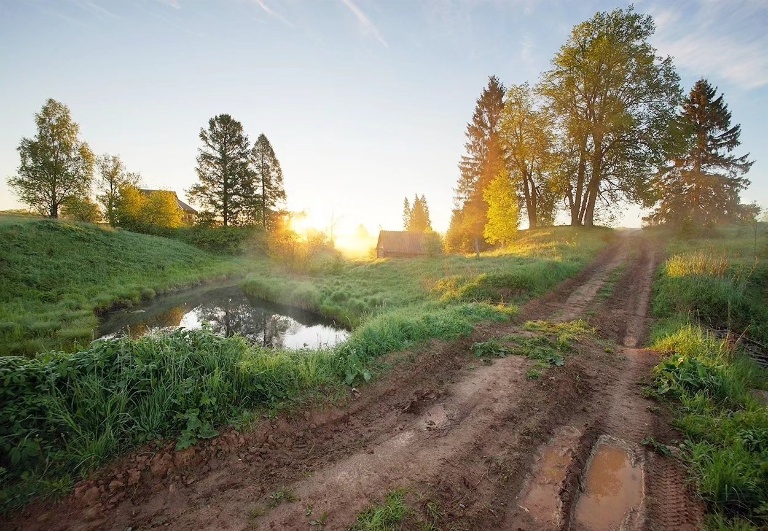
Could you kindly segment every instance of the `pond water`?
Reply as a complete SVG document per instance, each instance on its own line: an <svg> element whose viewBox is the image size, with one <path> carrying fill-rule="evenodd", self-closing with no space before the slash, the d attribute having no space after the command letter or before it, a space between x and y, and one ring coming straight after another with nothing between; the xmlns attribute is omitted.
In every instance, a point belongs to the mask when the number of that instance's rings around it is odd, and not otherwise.
<svg viewBox="0 0 768 531"><path fill-rule="evenodd" d="M299 349L332 346L347 339L349 333L331 321L312 313L289 307L275 304L248 295L236 286L214 287L209 286L162 296L139 306L110 313L102 322L98 330L98 338L106 338L126 335L135 338L154 333L175 330L179 328L200 329L205 322L216 333L223 336L241 335L256 345L277 348Z"/></svg>

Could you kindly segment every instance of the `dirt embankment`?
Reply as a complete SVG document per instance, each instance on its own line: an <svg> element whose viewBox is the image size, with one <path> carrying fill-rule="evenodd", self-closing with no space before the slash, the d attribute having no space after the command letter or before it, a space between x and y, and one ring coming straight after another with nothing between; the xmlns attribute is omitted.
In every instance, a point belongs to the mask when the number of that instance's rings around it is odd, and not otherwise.
<svg viewBox="0 0 768 531"><path fill-rule="evenodd" d="M653 272L661 257L656 249L638 233L629 234L605 251L587 270L543 298L529 304L512 324L479 326L471 338L451 343L436 342L418 355L403 353L391 356L395 368L374 384L350 392L349 400L338 407L312 410L292 418L265 419L253 433L227 433L213 442L176 454L169 447L132 455L96 478L80 483L73 494L56 506L37 504L6 525L11 529L291 529L348 529L367 506L381 503L386 492L403 487L413 512L403 527L417 529L427 521L436 529L616 529L699 529L702 509L686 490L683 470L674 459L655 454L640 443L648 436L665 443L676 438L663 411L642 396L642 386L658 356L637 348L644 338ZM562 366L547 370L537 379L526 378L535 362L515 355L486 362L471 355L472 343L518 333L526 320L567 321L584 318L598 329L598 337L581 340Z"/></svg>

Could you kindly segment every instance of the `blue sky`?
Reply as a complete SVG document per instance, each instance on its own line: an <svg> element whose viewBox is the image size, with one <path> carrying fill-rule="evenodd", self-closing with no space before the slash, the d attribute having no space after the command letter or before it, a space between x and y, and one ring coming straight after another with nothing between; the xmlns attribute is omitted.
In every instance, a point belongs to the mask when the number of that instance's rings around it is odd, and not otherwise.
<svg viewBox="0 0 768 531"><path fill-rule="evenodd" d="M289 210L307 210L311 224L323 229L333 221L339 234L363 224L371 231L401 228L402 200L417 193L426 195L435 230L444 231L448 226L466 125L489 75L496 75L507 85L536 81L575 25L599 12L629 5L624 2L552 0L378 0L108 0L0 0L0 210L21 207L6 182L20 164L16 149L21 138L35 135L34 116L49 97L65 103L95 153L119 154L129 170L141 173L146 186L183 192L196 182L195 165L200 130L212 116L226 112L242 122L252 142L262 132L269 138L283 167ZM718 87L742 129L742 145L736 154L750 153L756 162L748 176L753 184L741 197L768 207L768 64L768 0L635 1L636 11L653 15L658 29L651 41L660 55L672 55L686 91L702 76ZM622 225L639 226L639 209L628 207Z"/></svg>

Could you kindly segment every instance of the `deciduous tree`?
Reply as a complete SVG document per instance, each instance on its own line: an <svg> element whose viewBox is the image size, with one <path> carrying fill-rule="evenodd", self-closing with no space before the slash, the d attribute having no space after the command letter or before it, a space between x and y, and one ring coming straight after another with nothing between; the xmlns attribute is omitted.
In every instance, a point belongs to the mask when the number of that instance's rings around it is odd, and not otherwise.
<svg viewBox="0 0 768 531"><path fill-rule="evenodd" d="M241 222L246 187L251 179L249 164L250 159L249 142L241 123L227 114L222 114L210 119L207 130L201 128L199 137L203 144L198 151L196 171L200 182L192 186L188 193L190 197L200 203L206 209L220 217L224 226L235 225Z"/></svg>
<svg viewBox="0 0 768 531"><path fill-rule="evenodd" d="M536 98L529 85L527 83L520 85L513 85L507 92L500 128L504 148L511 181L521 199L521 205L527 215L529 228L535 228L540 225L549 223L553 220L555 207L554 194L549 182L550 176L547 166L551 157L552 134L549 117ZM490 221L490 203L489 205L489 223Z"/></svg>
<svg viewBox="0 0 768 531"><path fill-rule="evenodd" d="M722 94L718 97L716 88L711 86L704 78L697 82L683 102L678 118L674 125L677 143L672 145L678 153L669 153L670 164L660 172L655 183L655 191L660 200L651 218L656 223L666 222L691 227L710 226L718 222L735 221L750 213L750 208L740 203L740 192L748 186L750 182L744 177L754 162L748 160L749 154L738 157L730 153L740 145L740 125L731 126L731 114Z"/></svg>
<svg viewBox="0 0 768 531"><path fill-rule="evenodd" d="M680 97L679 78L673 67L671 58L660 59L648 41L655 29L651 16L638 14L631 5L628 9L597 13L592 19L576 26L552 61L552 69L544 74L539 90L548 100L549 105L559 119L557 127L561 135L559 153L572 159L559 165L571 169L565 192L573 225L592 225L596 216L596 205L599 198L609 206L622 199L648 204L652 202L649 184L656 167L663 161L669 126Z"/></svg>
<svg viewBox="0 0 768 531"><path fill-rule="evenodd" d="M508 170L501 170L484 191L484 198L488 206L488 221L485 225L483 235L486 241L492 244L499 243L503 245L512 241L517 231L519 215L518 201L513 183Z"/></svg>
<svg viewBox="0 0 768 531"><path fill-rule="evenodd" d="M117 211L120 189L128 184L137 188L142 177L137 173L127 172L124 165L119 156L115 155L110 155L105 153L95 161L98 172L97 187L100 193L96 197L103 207L104 213L104 217L111 226L116 226L118 222Z"/></svg>
<svg viewBox="0 0 768 531"><path fill-rule="evenodd" d="M87 144L78 138L79 130L78 124L72 121L70 112L66 105L49 98L40 112L35 115L37 134L33 139L23 138L17 150L20 154L21 162L16 175L8 180L10 187L14 189L22 201L43 215L53 218L59 217L59 209L68 198L83 198L88 196L93 174L93 155Z"/></svg>

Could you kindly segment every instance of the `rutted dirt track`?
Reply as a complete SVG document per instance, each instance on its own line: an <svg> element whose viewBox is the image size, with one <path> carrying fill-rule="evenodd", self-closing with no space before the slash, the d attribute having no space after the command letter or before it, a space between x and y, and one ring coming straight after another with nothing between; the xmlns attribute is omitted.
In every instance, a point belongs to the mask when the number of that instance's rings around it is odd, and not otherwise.
<svg viewBox="0 0 768 531"><path fill-rule="evenodd" d="M675 439L664 412L642 397L642 387L658 355L637 348L644 339L652 278L661 255L640 234L630 233L608 248L589 268L542 299L529 303L513 323L479 327L471 338L451 343L436 342L419 355L392 355L393 369L376 383L351 392L347 403L337 408L318 408L292 418L265 420L251 434L228 433L207 444L174 455L169 447L133 454L100 475L77 486L75 493L58 505L35 505L8 525L10 529L282 529L348 529L363 509L382 500L391 489L404 488L416 519L434 524L434 529L476 530L597 529L695 530L701 528L701 508L686 490L683 470L674 459L655 454L640 443L648 435L663 443ZM598 329L599 338L582 340L562 367L548 369L537 381L525 378L534 362L514 355L485 364L471 354L472 343L519 332L525 320L587 320ZM281 492L290 492L296 499L271 508Z"/></svg>

